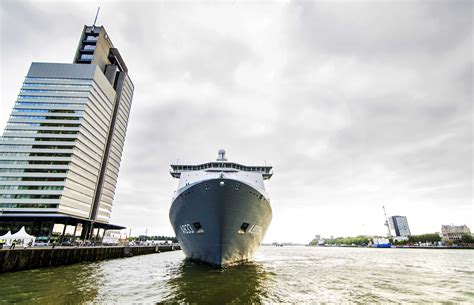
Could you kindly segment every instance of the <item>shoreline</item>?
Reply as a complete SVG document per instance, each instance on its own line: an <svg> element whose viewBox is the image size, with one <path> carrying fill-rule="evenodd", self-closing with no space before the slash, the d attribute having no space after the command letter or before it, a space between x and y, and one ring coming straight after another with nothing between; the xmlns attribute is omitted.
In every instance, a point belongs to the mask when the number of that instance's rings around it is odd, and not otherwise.
<svg viewBox="0 0 474 305"><path fill-rule="evenodd" d="M369 246L347 245L325 245L291 244L285 244L276 246L271 244L263 244L260 246L269 247L277 247L275 248L284 247L303 247L326 248L366 248L383 249L381 248L373 247ZM383 248L386 249L394 248L401 249L467 249L474 250L474 245L470 246L413 246L401 246L399 245L395 246L393 245L389 248Z"/></svg>
<svg viewBox="0 0 474 305"><path fill-rule="evenodd" d="M4 273L48 267L67 265L75 264L88 261L96 261L120 258L125 258L134 256L181 250L179 247L158 245L156 246L107 246L85 247L54 247L56 248L47 247L7 249L0 249L0 274Z"/></svg>

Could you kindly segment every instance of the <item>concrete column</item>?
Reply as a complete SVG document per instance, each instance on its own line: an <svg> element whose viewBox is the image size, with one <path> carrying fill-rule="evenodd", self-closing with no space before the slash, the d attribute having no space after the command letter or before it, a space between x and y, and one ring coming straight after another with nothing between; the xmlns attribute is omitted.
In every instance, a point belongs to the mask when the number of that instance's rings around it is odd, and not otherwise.
<svg viewBox="0 0 474 305"><path fill-rule="evenodd" d="M78 224L76 223L74 230L73 235L72 241L74 242L76 237L76 232Z"/></svg>
<svg viewBox="0 0 474 305"><path fill-rule="evenodd" d="M86 240L88 239L88 232L89 224L87 223L83 223L82 229L81 236L80 238L85 241Z"/></svg>
<svg viewBox="0 0 474 305"><path fill-rule="evenodd" d="M50 228L50 229L48 233L48 243L50 242L51 238L51 237L55 223L53 222L52 221Z"/></svg>
<svg viewBox="0 0 474 305"><path fill-rule="evenodd" d="M91 240L93 237L94 224L95 223L91 222L88 227L88 230L86 239Z"/></svg>
<svg viewBox="0 0 474 305"><path fill-rule="evenodd" d="M64 240L64 236L66 231L67 225L67 221L64 225L63 231L60 239L60 243L62 244Z"/></svg>

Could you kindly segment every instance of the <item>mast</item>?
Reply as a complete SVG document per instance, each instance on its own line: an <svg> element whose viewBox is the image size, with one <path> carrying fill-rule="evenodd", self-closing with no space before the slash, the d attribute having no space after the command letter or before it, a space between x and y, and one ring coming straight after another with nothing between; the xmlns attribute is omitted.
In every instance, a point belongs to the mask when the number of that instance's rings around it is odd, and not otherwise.
<svg viewBox="0 0 474 305"><path fill-rule="evenodd" d="M218 152L218 157L217 161L221 161L221 178L223 178L224 174L224 161L227 161L227 159L225 159L225 153L226 153L224 149L220 149Z"/></svg>

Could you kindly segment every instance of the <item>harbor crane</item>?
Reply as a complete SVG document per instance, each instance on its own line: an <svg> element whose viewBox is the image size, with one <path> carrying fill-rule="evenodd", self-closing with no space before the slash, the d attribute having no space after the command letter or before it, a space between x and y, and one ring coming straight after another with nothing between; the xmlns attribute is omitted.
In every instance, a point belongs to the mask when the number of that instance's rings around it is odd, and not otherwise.
<svg viewBox="0 0 474 305"><path fill-rule="evenodd" d="M387 227L388 233L387 237L390 239L392 237L390 228L388 218L385 210L385 206L382 206L383 208L385 219L385 226Z"/></svg>

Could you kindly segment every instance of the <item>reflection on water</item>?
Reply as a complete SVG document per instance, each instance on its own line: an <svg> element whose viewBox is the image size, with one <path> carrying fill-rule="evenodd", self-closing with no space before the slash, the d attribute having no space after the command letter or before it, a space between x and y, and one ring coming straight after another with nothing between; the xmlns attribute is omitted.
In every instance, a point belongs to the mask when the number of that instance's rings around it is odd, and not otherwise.
<svg viewBox="0 0 474 305"><path fill-rule="evenodd" d="M101 269L95 264L88 263L70 266L66 266L17 272L0 275L0 303L6 302L25 303L56 304L61 304L82 303L94 300L98 293L99 288L103 279L101 275Z"/></svg>
<svg viewBox="0 0 474 305"><path fill-rule="evenodd" d="M271 281L272 273L265 271L259 263L251 262L224 269L218 269L205 265L185 260L177 271L177 276L168 282L168 287L173 293L172 297L162 301L183 302L193 302L209 304L240 303L256 303L268 298L267 291L267 287L271 285Z"/></svg>
<svg viewBox="0 0 474 305"><path fill-rule="evenodd" d="M101 303L196 303L205 304L281 302L374 303L392 302L396 303L419 302L423 303L438 302L463 302L472 303L474 299L474 254L474 250L383 249L287 247L262 247L256 254L255 261L224 269L217 269L201 264L186 261L182 252L178 251L67 266L0 274L0 304L15 303L34 304L72 304L96 302Z"/></svg>

